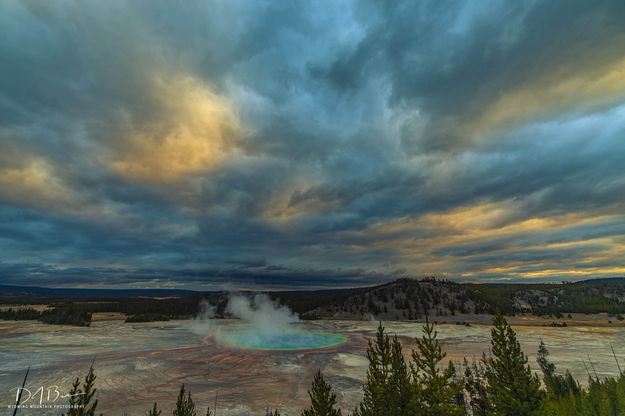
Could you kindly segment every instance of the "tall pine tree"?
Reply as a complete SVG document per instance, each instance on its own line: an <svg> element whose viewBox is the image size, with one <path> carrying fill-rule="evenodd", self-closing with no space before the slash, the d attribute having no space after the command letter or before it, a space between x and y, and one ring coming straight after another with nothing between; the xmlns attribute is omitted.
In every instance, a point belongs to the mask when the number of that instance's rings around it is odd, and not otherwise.
<svg viewBox="0 0 625 416"><path fill-rule="evenodd" d="M392 340L384 332L384 328L380 322L374 342L369 341L367 356L369 363L366 381L363 387L364 396L363 401L354 411L354 416L376 416L380 415L391 416L405 416L414 414L414 401L411 389L410 376L407 365L403 357L401 345L396 336Z"/></svg>
<svg viewBox="0 0 625 416"><path fill-rule="evenodd" d="M410 370L404 358L401 344L396 335L392 338L391 351L391 371L389 383L391 387L389 393L391 397L392 408L388 414L401 416L416 414L416 404Z"/></svg>
<svg viewBox="0 0 625 416"><path fill-rule="evenodd" d="M488 360L486 375L488 382L488 397L493 406L495 415L508 416L522 416L537 415L540 407L543 394L540 388L540 382L537 376L532 374L526 355L522 351L515 333L502 315L498 312L492 322L494 327L491 331L491 339L492 355Z"/></svg>
<svg viewBox="0 0 625 416"><path fill-rule="evenodd" d="M367 357L369 364L363 389L364 396L362 402L354 412L354 416L374 416L385 414L391 407L391 398L389 392L389 381L391 369L391 346L389 338L384 332L384 328L380 322L374 342L369 339L367 351Z"/></svg>
<svg viewBox="0 0 625 416"><path fill-rule="evenodd" d="M462 416L466 413L462 395L462 383L455 380L456 372L454 365L450 362L444 371L439 370L439 363L445 358L446 354L442 349L437 338L437 332L427 319L423 329L423 335L421 339L416 338L417 350L412 351L413 365L411 364L417 406L419 415L436 416Z"/></svg>

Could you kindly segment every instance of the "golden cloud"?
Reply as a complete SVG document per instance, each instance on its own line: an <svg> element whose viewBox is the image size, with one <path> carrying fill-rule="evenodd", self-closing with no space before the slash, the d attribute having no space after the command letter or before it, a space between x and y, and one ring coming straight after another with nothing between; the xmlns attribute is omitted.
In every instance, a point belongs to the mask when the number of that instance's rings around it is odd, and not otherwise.
<svg viewBox="0 0 625 416"><path fill-rule="evenodd" d="M299 215L308 214L323 214L329 212L338 205L336 200L327 201L316 198L308 198L300 201L294 202L292 196L294 191L285 191L276 195L268 201L261 214L263 218L272 221L285 221L290 220Z"/></svg>
<svg viewBox="0 0 625 416"><path fill-rule="evenodd" d="M145 117L122 110L119 119L117 144L112 155L108 155L108 164L117 172L138 182L153 183L170 183L194 174L209 172L217 168L229 154L236 150L237 144L242 136L242 127L232 107L226 99L212 92L205 84L190 76L159 77L155 75L148 84L150 90L146 92L148 113Z"/></svg>
<svg viewBox="0 0 625 416"><path fill-rule="evenodd" d="M617 102L625 97L625 59L618 59L610 62L590 67L580 67L573 70L566 68L560 68L538 76L522 85L518 88L503 94L491 103L487 103L479 112L476 118L474 109L470 109L470 116L465 117L466 121L451 123L457 137L473 137L487 135L494 131L516 123L534 119L542 119L567 110L583 108L591 108L600 104Z"/></svg>
<svg viewBox="0 0 625 416"><path fill-rule="evenodd" d="M91 200L87 195L73 188L65 181L60 173L59 168L44 158L36 155L31 155L20 152L14 152L13 156L18 164L10 167L0 167L0 200L19 205L47 211L53 213L75 218L96 218L100 221L117 221L122 217L114 205Z"/></svg>
<svg viewBox="0 0 625 416"><path fill-rule="evenodd" d="M66 209L74 206L78 198L77 194L63 184L53 172L53 167L44 159L40 157L30 157L22 162L20 166L0 168L0 199L16 204L37 207L46 206Z"/></svg>
<svg viewBox="0 0 625 416"><path fill-rule="evenodd" d="M353 242L345 248L354 255L382 250L391 262L417 275L435 272L455 274L461 272L467 275L508 275L512 277L538 277L542 270L557 269L557 271L545 272L545 276L550 273L566 275L617 272L622 271L622 267L603 268L593 265L625 255L625 249L612 237L602 237L553 243L532 243L532 234L558 232L567 228L623 218L609 207L595 211L569 213L549 216L528 217L522 214L525 210L523 200L511 199L502 201L473 204L438 212L429 213L416 218L395 218L378 222L363 230L344 232L343 236ZM433 253L448 247L479 244L497 238L517 235L525 243L521 246L502 245L488 253L504 255L488 263L471 265L469 269L457 269L463 263L461 258L456 258L461 263L450 262L448 257ZM547 263L505 259L507 254L530 250L537 251L573 247L589 247L583 256L575 260L576 265L586 265L577 269L570 267L570 259L564 259L560 262L550 259ZM539 270L529 272L521 271L529 266ZM475 255L467 252L462 258L470 258Z"/></svg>

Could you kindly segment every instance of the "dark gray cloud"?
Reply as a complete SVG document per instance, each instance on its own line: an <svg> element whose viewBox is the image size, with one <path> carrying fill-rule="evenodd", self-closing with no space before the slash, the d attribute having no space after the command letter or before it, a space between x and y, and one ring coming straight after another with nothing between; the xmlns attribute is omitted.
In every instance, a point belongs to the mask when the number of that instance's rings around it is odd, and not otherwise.
<svg viewBox="0 0 625 416"><path fill-rule="evenodd" d="M192 269L178 268L138 269L95 267L82 267L60 268L46 264L34 263L7 264L0 262L0 271L5 278L2 284L19 285L39 285L43 282L51 286L105 287L122 285L126 287L140 288L158 286L166 287L185 286L200 287L210 290L243 288L247 289L280 288L286 289L295 288L309 288L314 281L314 287L348 287L373 285L384 279L406 277L403 271L395 270L383 275L368 272L361 269L293 269L281 266L228 267L218 268L196 268Z"/></svg>
<svg viewBox="0 0 625 416"><path fill-rule="evenodd" d="M621 163L625 154L624 2L591 3L580 1L477 4L465 1L399 2L186 2L178 5L157 1L90 3L8 1L0 2L0 184L0 281L50 285L177 285L196 287L263 285L273 287L366 284L398 276L419 276L433 273L452 278L491 279L555 279L613 275L625 273L623 242L625 178Z"/></svg>

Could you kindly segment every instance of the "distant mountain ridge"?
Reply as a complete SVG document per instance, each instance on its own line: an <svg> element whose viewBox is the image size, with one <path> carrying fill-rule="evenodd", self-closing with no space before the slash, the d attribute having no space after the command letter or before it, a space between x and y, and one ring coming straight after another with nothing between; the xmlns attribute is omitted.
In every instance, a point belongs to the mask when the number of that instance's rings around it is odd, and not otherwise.
<svg viewBox="0 0 625 416"><path fill-rule="evenodd" d="M610 278L597 278L584 280L576 282L573 284L586 285L604 284L613 285L621 285L625 284L625 277L612 277Z"/></svg>
<svg viewBox="0 0 625 416"><path fill-rule="evenodd" d="M419 280L403 278L373 287L336 289L280 291L264 292L281 303L287 305L305 319L363 319L408 320L420 319L426 316L452 316L472 314L494 313L498 310L505 314L529 313L536 315L552 315L559 317L567 313L607 313L619 316L625 313L625 277L614 277L573 282L520 284L516 283L460 283L432 278ZM149 305L150 312L159 309L157 302L162 298L179 299L184 306L185 313L189 313L189 304L204 298L216 306L218 314L223 315L228 299L228 293L224 291L201 291L173 289L108 289L48 288L25 286L0 285L0 301L7 303L15 302L24 303L31 301L45 302L108 301L138 299L145 298L154 299ZM147 303L140 303L132 310L138 314L148 307ZM248 290L247 294L260 293Z"/></svg>
<svg viewBox="0 0 625 416"><path fill-rule="evenodd" d="M156 296L183 296L198 293L191 290L169 289L104 289L82 288L51 288L31 286L22 286L4 285L0 284L0 299L28 297L59 298L58 297L79 297L115 296L124 297L145 296L149 297Z"/></svg>

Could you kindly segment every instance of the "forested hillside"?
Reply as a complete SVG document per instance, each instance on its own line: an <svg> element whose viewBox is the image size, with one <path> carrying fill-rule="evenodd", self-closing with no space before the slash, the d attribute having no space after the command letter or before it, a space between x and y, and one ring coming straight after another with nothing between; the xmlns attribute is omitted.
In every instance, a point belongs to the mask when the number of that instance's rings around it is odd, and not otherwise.
<svg viewBox="0 0 625 416"><path fill-rule="evenodd" d="M606 279L576 283L542 284L461 284L429 278L423 280L401 279L382 285L337 297L304 313L306 318L363 319L405 320L420 319L426 314L430 316L454 316L460 314L478 314L485 313L494 314L497 310L509 315L524 313L559 317L567 313L605 313L612 314L618 319L622 319L621 314L625 312L625 279Z"/></svg>

